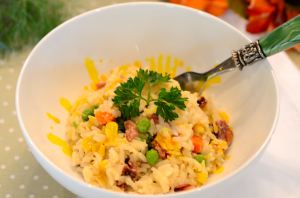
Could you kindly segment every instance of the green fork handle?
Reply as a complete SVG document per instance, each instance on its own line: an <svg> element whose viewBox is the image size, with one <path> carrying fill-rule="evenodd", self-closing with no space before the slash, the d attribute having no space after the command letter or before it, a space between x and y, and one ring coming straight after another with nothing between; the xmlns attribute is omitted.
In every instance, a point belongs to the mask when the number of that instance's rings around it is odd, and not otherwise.
<svg viewBox="0 0 300 198"><path fill-rule="evenodd" d="M242 70L244 66L246 66L272 55L285 50L300 43L300 15L290 20L256 41L251 43L236 51L233 51L232 56L235 66Z"/></svg>
<svg viewBox="0 0 300 198"><path fill-rule="evenodd" d="M277 53L285 50L299 43L300 43L300 15L296 17L285 23L274 30L268 34L259 39L259 43L261 47L263 52L267 57Z"/></svg>

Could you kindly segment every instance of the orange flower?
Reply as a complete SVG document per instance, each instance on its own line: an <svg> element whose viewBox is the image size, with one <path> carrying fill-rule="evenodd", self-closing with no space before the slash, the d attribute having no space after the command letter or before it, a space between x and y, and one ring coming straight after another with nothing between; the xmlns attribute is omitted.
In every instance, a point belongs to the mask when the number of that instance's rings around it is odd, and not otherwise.
<svg viewBox="0 0 300 198"><path fill-rule="evenodd" d="M223 14L228 8L228 4L227 0L170 0L171 3L174 3L183 5L191 7L208 12L216 16L219 16Z"/></svg>
<svg viewBox="0 0 300 198"><path fill-rule="evenodd" d="M248 20L249 20L246 28L248 32L253 33L258 33L273 29L275 27L276 27L284 22L285 17L284 16L284 11L285 5L284 0L249 0L249 5L247 9L248 16Z"/></svg>

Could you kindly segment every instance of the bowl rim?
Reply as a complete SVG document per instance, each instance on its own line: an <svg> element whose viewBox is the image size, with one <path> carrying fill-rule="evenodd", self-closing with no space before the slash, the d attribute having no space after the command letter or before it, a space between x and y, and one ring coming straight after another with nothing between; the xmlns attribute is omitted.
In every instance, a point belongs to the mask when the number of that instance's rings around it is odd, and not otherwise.
<svg viewBox="0 0 300 198"><path fill-rule="evenodd" d="M34 143L31 139L23 121L20 108L20 95L21 85L25 71L32 57L44 42L51 36L66 25L76 22L80 18L87 17L96 13L111 9L117 8L139 6L154 6L184 10L196 13L200 16L213 19L215 21L222 24L235 32L248 41L251 41L246 35L230 24L217 17L200 10L181 5L164 2L147 2L131 2L114 4L90 10L75 16L63 22L52 30L35 45L27 57L19 74L15 94L15 103L17 118L23 135L30 149L32 149L34 157L45 170L51 176L65 188L66 188L72 192L74 191L59 181L52 175L54 173L46 168L46 166L52 167L52 170L57 174L59 174L69 180L73 184L81 185L84 189L99 193L107 193L107 195L125 197L129 195L132 197L152 197L154 196L159 198L168 197L179 197L184 195L187 196L207 190L224 182L243 172L240 170L248 168L263 151L266 147L275 131L278 121L280 108L279 103L280 105L279 89L276 75L269 62L270 61L265 60L265 64L268 65L268 70L270 71L273 81L274 89L276 97L276 111L270 131L267 137L257 151L239 167L225 176L212 183L206 184L200 187L185 191L173 193L161 194L131 194L122 192L118 192L99 187L94 186L82 180L80 180L66 173L50 160L43 153ZM43 162L39 161L43 159Z"/></svg>

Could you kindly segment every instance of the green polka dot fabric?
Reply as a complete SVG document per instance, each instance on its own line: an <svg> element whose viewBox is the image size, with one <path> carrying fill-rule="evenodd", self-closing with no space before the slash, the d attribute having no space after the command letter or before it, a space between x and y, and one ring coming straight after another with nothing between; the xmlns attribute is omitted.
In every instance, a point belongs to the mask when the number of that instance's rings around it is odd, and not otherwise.
<svg viewBox="0 0 300 198"><path fill-rule="evenodd" d="M18 61L11 57L10 61L5 61L0 59L0 198L19 198L23 197L34 198L61 198L76 197L59 184L47 174L34 158L29 150L21 132L16 116L15 105L15 94L16 82L21 68L21 64L13 66L12 63L18 63Z"/></svg>

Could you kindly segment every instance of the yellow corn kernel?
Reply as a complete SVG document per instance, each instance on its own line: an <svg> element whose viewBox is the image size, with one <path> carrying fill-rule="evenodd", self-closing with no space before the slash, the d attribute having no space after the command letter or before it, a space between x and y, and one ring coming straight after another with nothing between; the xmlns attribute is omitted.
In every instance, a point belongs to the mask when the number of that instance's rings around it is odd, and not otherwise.
<svg viewBox="0 0 300 198"><path fill-rule="evenodd" d="M96 118L93 116L89 116L88 125L90 126L94 126L96 121Z"/></svg>
<svg viewBox="0 0 300 198"><path fill-rule="evenodd" d="M84 152L88 152L92 150L92 136L90 136L84 139L83 140L81 144L82 148L83 148Z"/></svg>
<svg viewBox="0 0 300 198"><path fill-rule="evenodd" d="M93 152L97 152L99 150L99 146L100 146L97 142L93 141L91 141L91 151Z"/></svg>
<svg viewBox="0 0 300 198"><path fill-rule="evenodd" d="M203 185L204 184L205 184L208 178L208 173L204 172L201 172L197 173L197 179L198 183Z"/></svg>
<svg viewBox="0 0 300 198"><path fill-rule="evenodd" d="M103 172L105 172L105 170L107 166L108 161L106 160L102 160L99 164L99 170Z"/></svg>
<svg viewBox="0 0 300 198"><path fill-rule="evenodd" d="M218 148L223 149L221 150L226 150L228 147L228 143L227 142L222 140L222 142L221 140L218 144Z"/></svg>
<svg viewBox="0 0 300 198"><path fill-rule="evenodd" d="M104 131L106 136L108 139L108 141L113 142L118 138L118 124L115 122L108 122L105 127Z"/></svg>
<svg viewBox="0 0 300 198"><path fill-rule="evenodd" d="M160 132L161 135L165 138L171 138L171 136L169 128L165 127L163 127Z"/></svg>
<svg viewBox="0 0 300 198"><path fill-rule="evenodd" d="M202 134L205 133L205 127L200 123L198 123L194 125L193 129L194 133L198 134Z"/></svg>
<svg viewBox="0 0 300 198"><path fill-rule="evenodd" d="M98 151L99 155L102 157L106 156L105 155L105 146L102 144L100 144Z"/></svg>
<svg viewBox="0 0 300 198"><path fill-rule="evenodd" d="M155 139L163 149L167 150L169 154L179 156L177 155L181 155L180 151L180 147L178 143L172 139L170 135L169 136L169 137L164 136L160 130L160 134L159 132ZM166 129L168 129L167 127Z"/></svg>
<svg viewBox="0 0 300 198"><path fill-rule="evenodd" d="M222 166L218 167L214 172L214 174L219 174L223 172L224 171L224 167Z"/></svg>
<svg viewBox="0 0 300 198"><path fill-rule="evenodd" d="M228 123L229 123L229 117L227 113L223 111L218 113L220 114L219 115L221 119Z"/></svg>
<svg viewBox="0 0 300 198"><path fill-rule="evenodd" d="M109 161L105 160L102 160L99 164L99 172L96 178L96 180L100 185L101 186L105 187L107 183L107 179L106 172L107 162Z"/></svg>

